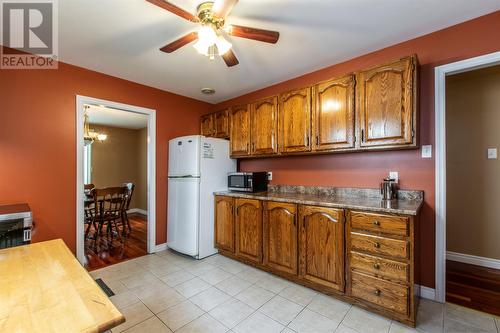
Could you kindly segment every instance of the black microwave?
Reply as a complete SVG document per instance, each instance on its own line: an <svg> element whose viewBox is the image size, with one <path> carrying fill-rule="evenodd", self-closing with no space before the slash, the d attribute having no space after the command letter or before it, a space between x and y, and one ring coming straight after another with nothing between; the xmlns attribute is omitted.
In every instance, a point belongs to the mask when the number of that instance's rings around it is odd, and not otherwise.
<svg viewBox="0 0 500 333"><path fill-rule="evenodd" d="M267 190L268 181L267 176L267 172L236 172L228 174L228 189L231 191L256 192L268 191Z"/></svg>

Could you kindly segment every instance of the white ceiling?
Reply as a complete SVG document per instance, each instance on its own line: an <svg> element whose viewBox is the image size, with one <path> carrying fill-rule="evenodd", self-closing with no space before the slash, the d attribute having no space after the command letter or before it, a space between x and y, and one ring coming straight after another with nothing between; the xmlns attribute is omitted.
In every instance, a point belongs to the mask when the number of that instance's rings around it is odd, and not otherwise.
<svg viewBox="0 0 500 333"><path fill-rule="evenodd" d="M135 129L141 129L147 127L148 123L148 118L146 115L137 113L103 107L104 106L90 106L87 110L89 118L89 123L91 124L109 126L122 128Z"/></svg>
<svg viewBox="0 0 500 333"><path fill-rule="evenodd" d="M234 51L241 64L228 69L221 58L212 61L196 52L190 44L171 54L162 53L159 48L183 35L196 29L197 25L186 21L181 18L143 0L59 0L60 59L65 62L208 102L215 103L343 61L397 43L447 27L500 9L500 0L248 0L239 0L228 19L229 23L279 31L281 35L278 43L273 45L230 36ZM193 13L196 7L202 0L170 0L175 4ZM200 94L201 87L213 87L217 94L210 96Z"/></svg>

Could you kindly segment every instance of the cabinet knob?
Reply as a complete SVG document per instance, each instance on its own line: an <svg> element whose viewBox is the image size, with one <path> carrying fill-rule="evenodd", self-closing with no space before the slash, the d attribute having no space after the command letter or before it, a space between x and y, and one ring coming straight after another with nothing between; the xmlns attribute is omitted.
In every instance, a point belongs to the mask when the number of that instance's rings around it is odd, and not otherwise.
<svg viewBox="0 0 500 333"><path fill-rule="evenodd" d="M374 263L373 266L374 269L379 270L380 268L380 264L376 263Z"/></svg>
<svg viewBox="0 0 500 333"><path fill-rule="evenodd" d="M379 289L377 289L374 291L374 295L376 296L380 296L381 292Z"/></svg>
<svg viewBox="0 0 500 333"><path fill-rule="evenodd" d="M374 247L378 249L379 247L380 249L380 243L376 242L374 243Z"/></svg>
<svg viewBox="0 0 500 333"><path fill-rule="evenodd" d="M380 226L380 222L377 220L373 221L372 224L376 226Z"/></svg>

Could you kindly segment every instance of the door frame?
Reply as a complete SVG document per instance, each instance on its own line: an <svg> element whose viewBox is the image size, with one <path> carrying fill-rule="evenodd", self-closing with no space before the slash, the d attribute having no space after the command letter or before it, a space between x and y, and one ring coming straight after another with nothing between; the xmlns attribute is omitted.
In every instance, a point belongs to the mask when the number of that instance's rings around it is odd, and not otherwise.
<svg viewBox="0 0 500 333"><path fill-rule="evenodd" d="M435 298L437 302L445 303L446 271L446 76L500 64L500 52L492 53L455 62L435 67L435 205L436 221L435 266Z"/></svg>
<svg viewBox="0 0 500 333"><path fill-rule="evenodd" d="M137 106L84 96L76 95L76 199L76 252L78 261L83 265L85 264L84 245L84 207L83 203L84 199L83 164L84 130L84 104L102 106L126 112L132 112L146 115L148 119L147 162L147 182L148 204L147 210L148 214L147 225L147 249L149 254L155 252L156 246L156 110Z"/></svg>

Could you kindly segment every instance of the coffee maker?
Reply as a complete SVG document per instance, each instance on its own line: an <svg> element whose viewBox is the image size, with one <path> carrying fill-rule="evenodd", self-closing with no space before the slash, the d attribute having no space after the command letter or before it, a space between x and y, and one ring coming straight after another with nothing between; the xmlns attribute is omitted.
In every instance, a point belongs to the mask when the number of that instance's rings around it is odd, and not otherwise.
<svg viewBox="0 0 500 333"><path fill-rule="evenodd" d="M390 177L383 179L382 184L381 182L380 188L383 201L384 200L391 200L396 198L397 190L396 182L395 179L389 178Z"/></svg>

